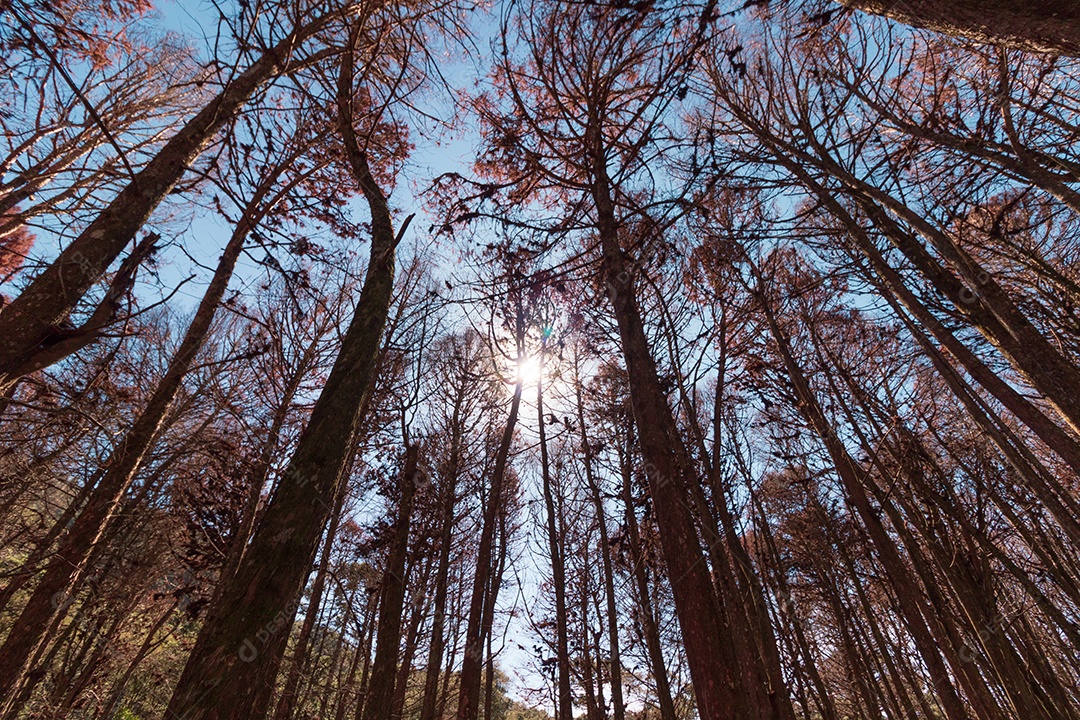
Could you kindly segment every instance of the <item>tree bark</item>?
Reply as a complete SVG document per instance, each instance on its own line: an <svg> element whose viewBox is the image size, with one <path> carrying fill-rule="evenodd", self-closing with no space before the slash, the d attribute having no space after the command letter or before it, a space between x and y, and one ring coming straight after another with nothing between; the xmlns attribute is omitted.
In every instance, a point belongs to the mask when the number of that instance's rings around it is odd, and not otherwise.
<svg viewBox="0 0 1080 720"><path fill-rule="evenodd" d="M361 295L338 356L288 466L262 518L235 577L204 624L168 707L168 716L180 716L190 720L261 718L266 712L292 620L330 510L325 498L332 498L337 491L361 417L361 411L373 388L381 339L389 311L394 280L396 238L387 201L372 175L365 152L359 148L352 124L352 52L344 52L338 87L340 129L353 175L365 195L371 214L371 254Z"/></svg>
<svg viewBox="0 0 1080 720"><path fill-rule="evenodd" d="M445 627L451 547L453 540L453 528L455 523L456 489L459 474L462 437L461 417L462 395L459 385L451 418L450 456L447 470L443 477L440 495L442 512L439 553L435 582L435 593L430 642L425 675L425 681L420 720L435 720L437 713L437 703L439 692L439 678L446 642Z"/></svg>
<svg viewBox="0 0 1080 720"><path fill-rule="evenodd" d="M1080 8L1069 0L996 0L989 2L974 0L838 0L845 6L888 18L912 26L988 44L1003 45L1033 52L1041 52L1080 57Z"/></svg>
<svg viewBox="0 0 1080 720"><path fill-rule="evenodd" d="M339 525L347 487L343 482L338 490L327 531L319 564L312 586L310 598L294 649L292 662L274 714L274 720L286 720L292 717L297 702L300 680L306 667L310 652L310 641L320 611L334 543Z"/></svg>

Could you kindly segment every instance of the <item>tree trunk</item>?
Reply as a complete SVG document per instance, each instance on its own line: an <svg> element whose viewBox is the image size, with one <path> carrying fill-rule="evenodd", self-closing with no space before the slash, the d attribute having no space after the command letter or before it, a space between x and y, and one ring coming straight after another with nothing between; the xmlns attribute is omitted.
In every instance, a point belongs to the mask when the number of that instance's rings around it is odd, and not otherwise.
<svg viewBox="0 0 1080 720"><path fill-rule="evenodd" d="M676 720L676 714L658 628L654 618L647 570L639 528L634 508L631 483L630 447L631 441L628 433L627 446L621 454L620 461L622 476L622 497L624 508L624 521L630 541L630 551L642 629L653 676L657 691L657 699L661 720Z"/></svg>
<svg viewBox="0 0 1080 720"><path fill-rule="evenodd" d="M1080 55L1080 8L1069 0L996 0L982 3L978 0L839 0L843 5L877 15L881 15L905 24L983 43L1012 47L1030 51L1076 56Z"/></svg>
<svg viewBox="0 0 1080 720"><path fill-rule="evenodd" d="M788 342L765 298L759 295L763 311L771 333L776 342L789 377L799 400L800 409L826 447L850 501L862 520L896 593L903 616L915 645L926 664L946 717L950 720L967 720L971 717L952 684L950 674L938 651L938 641L943 639L934 637L928 627L921 604L915 596L919 588L871 505L860 477L862 471L830 426L799 366L791 353ZM978 715L985 718L985 710Z"/></svg>
<svg viewBox="0 0 1080 720"><path fill-rule="evenodd" d="M179 604L179 601L174 601L152 626L135 655L128 664L124 672L119 679L115 681L113 688L99 715L99 720L111 720L124 696L127 685L138 666L145 658L166 640L167 636L154 643L155 638Z"/></svg>
<svg viewBox="0 0 1080 720"><path fill-rule="evenodd" d="M607 520L598 480L594 474L592 449L588 441L585 421L579 360L575 353L574 372L574 386L578 429L586 478L598 525L600 549L602 560L610 667L610 677L614 720L625 720L625 705L622 692L622 664L619 646L618 617L611 548L606 524Z"/></svg>
<svg viewBox="0 0 1080 720"><path fill-rule="evenodd" d="M724 630L720 605L709 572L686 496L688 483L698 482L676 427L672 411L663 392L637 304L631 269L619 242L617 223L603 148L589 148L593 161L592 191L603 258L603 272L618 328L629 379L631 400L661 540L699 712L703 720L744 720L773 716L762 687L744 687L731 638Z"/></svg>
<svg viewBox="0 0 1080 720"><path fill-rule="evenodd" d="M234 76L224 90L177 132L116 197L60 254L58 258L35 278L0 314L0 391L18 380L24 367L40 352L56 342L56 330L119 255L220 129L234 119L249 99L261 87L293 65L295 48L326 26L331 16L324 16L294 30L242 72ZM1 669L0 675L11 676Z"/></svg>
<svg viewBox="0 0 1080 720"><path fill-rule="evenodd" d="M339 354L275 494L268 505L236 575L203 626L169 706L168 714L194 720L225 718L258 718L265 714L290 627L331 507L324 499L334 497L343 474L363 408L373 388L380 345L389 310L394 280L396 242L389 209L368 165L366 154L359 148L352 125L352 52L345 52L339 79L338 106L347 159L370 207L372 240L371 255L363 288Z"/></svg>
<svg viewBox="0 0 1080 720"><path fill-rule="evenodd" d="M412 674L414 657L418 646L421 627L429 609L424 596L418 595L414 597L412 613L407 628L403 650L394 686L394 694L389 717L395 720L401 720L404 716L404 708L409 687L409 680ZM430 574L430 566L427 567L419 588L425 588Z"/></svg>
<svg viewBox="0 0 1080 720"><path fill-rule="evenodd" d="M509 414L495 459L488 498L484 513L480 541L477 553L476 568L469 608L465 642L465 652L459 677L459 697L456 720L477 720L479 714L483 664L485 613L489 591L495 536L499 515L503 512L505 476L522 394L522 383L519 379L515 386ZM519 308L518 317L520 339L521 312Z"/></svg>
<svg viewBox="0 0 1080 720"><path fill-rule="evenodd" d="M458 477L461 440L461 394L456 397L451 422L450 464L444 476L441 491L442 519L438 562L435 581L435 593L430 642L427 661L424 690L420 720L435 720L437 715L437 703L439 692L439 678L446 642L445 627L451 547L453 540L453 530L455 518L456 488Z"/></svg>
<svg viewBox="0 0 1080 720"><path fill-rule="evenodd" d="M552 568L552 580L555 597L556 648L558 682L556 720L572 720L573 700L571 684L568 631L567 627L568 617L566 599L566 578L562 555L562 536L559 526L551 478L543 406L543 381L542 376L543 354L541 353L541 376L537 381L537 405L542 484L546 515L546 524L549 554Z"/></svg>
<svg viewBox="0 0 1080 720"><path fill-rule="evenodd" d="M320 611L334 543L339 525L346 492L346 484L342 483L337 492L318 568L312 585L311 594L304 618L294 649L292 662L274 714L274 720L286 720L292 716L296 706L300 681L306 666L310 653L310 641Z"/></svg>

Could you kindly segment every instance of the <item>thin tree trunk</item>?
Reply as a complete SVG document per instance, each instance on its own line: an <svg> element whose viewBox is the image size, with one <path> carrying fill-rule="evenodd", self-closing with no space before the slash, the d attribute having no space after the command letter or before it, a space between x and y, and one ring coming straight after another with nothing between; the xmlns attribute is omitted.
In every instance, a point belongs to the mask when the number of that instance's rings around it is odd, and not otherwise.
<svg viewBox="0 0 1080 720"><path fill-rule="evenodd" d="M969 720L968 711L952 684L950 674L938 651L938 643L927 626L923 609L914 595L917 585L904 563L878 516L873 511L860 478L862 471L830 426L799 366L792 356L786 336L781 329L766 299L759 295L763 312L800 403L800 409L825 445L850 501L857 511L872 539L873 545L894 587L906 624L927 667L943 708L949 720ZM988 708L980 708L979 717L989 719Z"/></svg>
<svg viewBox="0 0 1080 720"><path fill-rule="evenodd" d="M401 720L404 716L404 708L409 687L409 680L412 674L415 655L418 645L420 630L429 608L423 597L417 596L414 600L412 613L407 628L403 650L394 687L394 696L391 706L390 717L394 720ZM425 589L430 573L430 566L425 572L419 587Z"/></svg>
<svg viewBox="0 0 1080 720"><path fill-rule="evenodd" d="M546 523L555 605L557 678L558 687L556 709L556 720L572 720L573 703L570 673L569 643L567 626L568 618L566 599L566 579L561 546L561 536L551 479L543 405L543 390L542 367L544 358L541 352L541 376L537 381L537 411L542 483L542 487L546 513Z"/></svg>
<svg viewBox="0 0 1080 720"><path fill-rule="evenodd" d="M383 575L380 596L376 651L371 673L368 691L362 714L357 716L358 720L386 720L391 717L395 681L400 650L403 607L406 585L406 561L419 455L419 445L409 445L406 449L406 456L401 478L401 496L386 568Z"/></svg>
<svg viewBox="0 0 1080 720"><path fill-rule="evenodd" d="M428 653L423 697L420 720L435 720L437 715L439 678L445 647L445 625L451 550L455 517L456 491L459 470L461 439L461 393L456 396L451 422L450 459L448 468L443 479L441 490L442 519L438 562L435 581L435 593L430 642Z"/></svg>
<svg viewBox="0 0 1080 720"><path fill-rule="evenodd" d="M99 720L111 720L124 696L127 685L138 666L149 654L163 643L166 638L163 638L155 643L154 639L178 606L179 602L175 600L152 626L139 649L128 664L124 672L119 679L115 681L113 688L99 715Z"/></svg>
<svg viewBox="0 0 1080 720"><path fill-rule="evenodd" d="M459 677L459 695L456 720L477 720L480 709L480 696L482 679L486 598L489 591L496 528L499 516L503 511L505 478L510 448L518 416L522 393L522 383L519 379L515 386L508 417L496 456L491 479L491 484L484 513L466 629L465 652ZM519 305L517 315L519 346L523 335L522 312Z"/></svg>
<svg viewBox="0 0 1080 720"><path fill-rule="evenodd" d="M248 100L258 89L293 65L295 48L321 30L332 18L329 14L297 28L242 72L233 77L223 91L177 132L116 197L60 254L58 258L35 278L0 314L0 391L15 382L43 345L49 345L56 330L82 298L97 282L213 138L216 133L236 117ZM11 665L5 664L0 674L8 677Z"/></svg>
<svg viewBox="0 0 1080 720"><path fill-rule="evenodd" d="M652 674L657 690L657 701L660 712L661 720L676 720L676 714L658 628L655 622L645 558L633 502L631 482L630 449L631 440L628 432L627 447L619 454L622 476L622 498L624 506L624 520L629 538L632 570L636 586L640 620L645 641Z"/></svg>
<svg viewBox="0 0 1080 720"><path fill-rule="evenodd" d="M575 353L574 370L574 385L578 428L586 477L598 525L600 549L602 561L605 598L612 698L614 720L625 720L625 706L622 690L622 664L619 645L618 620L614 574L609 538L606 524L607 520L598 480L594 475L592 448L589 443L586 429L580 372L579 358Z"/></svg>
<svg viewBox="0 0 1080 720"><path fill-rule="evenodd" d="M157 436L191 366L204 343L247 237L268 209L265 202L283 166L270 173L251 200L223 252L212 279L178 348L146 406L104 465L105 470L69 530L64 536L25 608L13 625L0 651L0 698L10 703L12 690L24 679L27 663L41 644L47 640L47 630L54 618L64 613L86 570L90 556L114 521L120 503Z"/></svg>

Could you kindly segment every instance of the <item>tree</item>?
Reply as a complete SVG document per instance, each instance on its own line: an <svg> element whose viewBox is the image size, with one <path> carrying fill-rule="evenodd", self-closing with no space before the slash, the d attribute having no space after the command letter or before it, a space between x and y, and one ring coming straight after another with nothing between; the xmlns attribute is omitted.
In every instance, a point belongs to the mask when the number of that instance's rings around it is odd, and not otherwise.
<svg viewBox="0 0 1080 720"><path fill-rule="evenodd" d="M296 24L279 40L262 53L174 135L60 255L31 281L0 313L0 389L6 390L42 362L55 362L57 358L43 359L43 355L68 338L57 329L145 223L153 211L182 178L188 168L221 129L233 120L254 93L271 80L303 64L307 60L296 51L340 14L347 14L351 8L347 5L322 15L301 14ZM93 338L92 325L75 334L84 343Z"/></svg>

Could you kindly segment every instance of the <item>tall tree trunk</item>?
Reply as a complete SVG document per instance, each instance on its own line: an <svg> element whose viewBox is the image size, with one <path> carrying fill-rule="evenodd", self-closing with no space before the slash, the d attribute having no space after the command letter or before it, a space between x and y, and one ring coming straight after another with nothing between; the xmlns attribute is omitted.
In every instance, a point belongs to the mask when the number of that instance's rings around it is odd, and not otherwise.
<svg viewBox="0 0 1080 720"><path fill-rule="evenodd" d="M239 526L227 552L218 580L219 587L224 588L232 581L241 562L257 520L262 493L270 476L271 466L279 445L281 432L288 418L293 402L314 357L316 348L314 341L304 354L300 363L286 382L282 395L274 412L256 464L248 475L247 484L247 494L242 508Z"/></svg>
<svg viewBox="0 0 1080 720"><path fill-rule="evenodd" d="M543 404L543 380L542 376L544 357L541 352L541 376L537 381L537 406L542 485L546 516L547 539L552 571L552 579L555 603L557 679L558 686L556 710L556 720L572 720L573 700L571 684L568 630L568 616L566 600L566 579L562 548L562 535L556 507L550 469Z"/></svg>
<svg viewBox="0 0 1080 720"><path fill-rule="evenodd" d="M353 52L344 52L338 87L340 129L353 175L365 195L371 214L371 255L361 295L338 356L272 500L268 504L237 574L204 624L170 702L168 713L194 720L217 718L259 718L266 712L291 623L331 507L324 499L336 494L361 417L361 411L373 388L381 338L388 316L394 280L396 238L387 202L370 170L366 153L359 147L352 124Z"/></svg>
<svg viewBox="0 0 1080 720"><path fill-rule="evenodd" d="M711 579L687 499L688 483L698 482L663 391L635 297L632 270L619 243L619 232L603 148L598 146L588 148L592 159L592 192L602 253L603 273L618 327L629 380L631 400L664 555L670 576L673 594L699 713L704 720L770 718L773 714L764 688L744 683L730 635L724 630L720 603Z"/></svg>
<svg viewBox="0 0 1080 720"><path fill-rule="evenodd" d="M761 307L799 401L800 409L825 446L851 503L863 522L893 586L906 624L917 648L928 668L932 682L947 718L951 720L968 720L970 715L953 686L949 671L938 650L938 642L943 638L935 638L927 624L926 613L916 596L918 586L881 521L871 506L863 483L860 478L863 471L850 455L828 422L800 367L794 359L786 336L775 317L766 298L759 294ZM984 707L977 715L988 719L988 709Z"/></svg>
<svg viewBox="0 0 1080 720"><path fill-rule="evenodd" d="M419 595L414 598L411 616L408 624L401 658L394 686L394 694L391 706L389 717L395 720L401 720L404 716L404 708L409 688L409 680L412 674L415 655L419 642L421 626L429 610L425 597ZM426 588L430 573L430 563L423 575L421 583L418 587Z"/></svg>
<svg viewBox="0 0 1080 720"><path fill-rule="evenodd" d="M453 530L455 518L456 492L459 470L462 427L460 422L462 400L460 393L456 396L451 422L450 460L440 489L442 516L441 520L439 554L435 580L435 593L430 640L425 675L425 681L420 720L436 720L439 690L439 678L446 642L445 627L451 547L453 540Z"/></svg>
<svg viewBox="0 0 1080 720"><path fill-rule="evenodd" d="M877 15L881 15L908 25L989 44L1008 46L1029 51L1080 56L1080 8L1069 0L995 0L991 2L976 0L839 0L843 5Z"/></svg>
<svg viewBox="0 0 1080 720"><path fill-rule="evenodd" d="M57 329L123 250L220 129L233 120L253 94L262 86L290 68L295 62L295 49L324 27L332 17L327 15L294 29L280 43L269 49L250 66L232 78L223 91L177 132L130 182L60 254L58 258L35 278L0 314L0 391L17 381L38 354L56 342ZM0 675L10 676L4 667Z"/></svg>
<svg viewBox="0 0 1080 720"><path fill-rule="evenodd" d="M14 690L24 679L27 663L41 644L47 640L47 629L56 617L66 612L69 602L87 568L90 555L113 523L119 505L159 432L191 366L204 343L247 237L268 210L266 200L283 167L269 173L249 203L222 254L211 281L179 346L145 408L105 463L103 473L71 527L64 536L25 608L13 625L0 651L0 698L9 704Z"/></svg>
<svg viewBox="0 0 1080 720"><path fill-rule="evenodd" d="M509 454L518 417L523 387L520 378L515 385L509 413L493 467L490 488L483 517L480 542L477 552L476 569L469 606L465 640L465 651L459 678L459 696L456 720L477 720L479 714L485 638L485 611L491 583L495 538L499 517L504 511L504 487ZM517 334L519 349L519 362L522 356L520 347L523 330L522 312L519 305L517 315Z"/></svg>
<svg viewBox="0 0 1080 720"><path fill-rule="evenodd" d="M625 720L625 706L622 690L622 664L619 647L618 618L613 566L607 526L607 519L598 479L594 473L592 448L588 441L585 421L579 358L575 352L574 363L574 385L578 430L586 478L598 525L600 550L602 560L610 669L611 688L614 720Z"/></svg>
<svg viewBox="0 0 1080 720"><path fill-rule="evenodd" d="M659 630L656 623L651 600L651 592L640 532L634 507L631 480L631 438L628 430L626 446L620 453L620 460L622 479L621 493L624 507L624 520L629 538L632 572L636 587L639 613L652 675L657 688L657 699L661 720L676 720L677 717L664 658Z"/></svg>
<svg viewBox="0 0 1080 720"><path fill-rule="evenodd" d="M419 445L409 445L406 450L405 463L401 478L401 497L386 569L383 574L380 595L376 652L372 667L367 696L359 720L386 720L391 717L395 681L400 650L403 607L406 585L406 564L409 534L419 455Z"/></svg>

